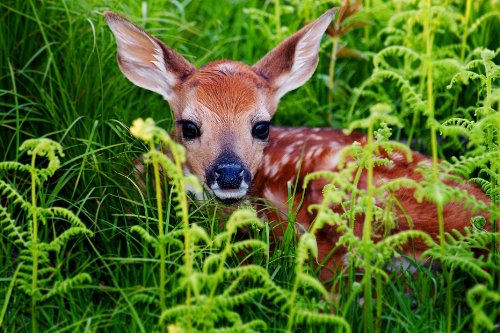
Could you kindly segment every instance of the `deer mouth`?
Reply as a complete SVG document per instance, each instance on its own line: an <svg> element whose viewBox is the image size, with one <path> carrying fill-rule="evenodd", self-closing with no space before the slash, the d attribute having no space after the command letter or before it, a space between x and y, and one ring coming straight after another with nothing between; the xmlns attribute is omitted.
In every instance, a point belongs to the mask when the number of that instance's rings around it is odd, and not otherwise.
<svg viewBox="0 0 500 333"><path fill-rule="evenodd" d="M236 189L224 189L220 188L217 182L213 182L215 183L210 186L211 193L212 192L216 199L225 204L232 204L236 203L245 197L248 192L249 186L245 181L242 181L240 187Z"/></svg>

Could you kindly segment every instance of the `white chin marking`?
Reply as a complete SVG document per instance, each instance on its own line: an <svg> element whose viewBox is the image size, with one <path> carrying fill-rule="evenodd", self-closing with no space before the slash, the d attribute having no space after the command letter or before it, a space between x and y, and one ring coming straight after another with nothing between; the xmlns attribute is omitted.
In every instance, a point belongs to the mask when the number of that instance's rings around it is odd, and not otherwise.
<svg viewBox="0 0 500 333"><path fill-rule="evenodd" d="M247 183L243 181L238 189L220 189L220 188L216 181L213 185L209 186L211 190L216 197L222 200L224 200L233 199L238 200L242 198L247 194L248 190L248 185Z"/></svg>

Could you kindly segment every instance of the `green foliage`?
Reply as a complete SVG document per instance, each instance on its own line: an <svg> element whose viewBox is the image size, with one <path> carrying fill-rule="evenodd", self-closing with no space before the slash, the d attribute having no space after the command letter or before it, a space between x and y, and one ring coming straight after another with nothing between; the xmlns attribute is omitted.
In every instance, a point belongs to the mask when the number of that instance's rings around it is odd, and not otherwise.
<svg viewBox="0 0 500 333"><path fill-rule="evenodd" d="M310 332L351 331L407 332L426 331L481 331L498 329L498 288L500 281L498 248L500 135L498 68L500 17L495 1L301 1L146 1L6 1L0 2L0 154L0 304L0 330L22 332L35 331L159 331L280 332L284 330ZM283 97L274 121L280 125L348 128L370 133L374 141L370 145L355 144L342 152L339 172L318 172L307 176L303 185L320 178L328 181L322 202L307 208L318 217L302 237L293 243L294 224L286 230L285 237L276 239L273 223L261 223L248 208L231 216L212 201L191 205L184 188L196 188L195 180L181 174L182 148L173 144L167 134L173 125L168 107L159 96L136 87L123 77L116 63L116 44L102 17L103 10L114 10L133 20L198 66L215 59L230 58L253 64L280 41L331 7L342 6L322 43L317 72L304 87ZM398 203L391 194L401 188L415 190L419 198L435 201L437 208L453 199L478 212L472 223L475 228L462 235L443 233L437 242L418 232L394 234L394 210ZM401 179L357 189L361 172L390 163L388 158L395 150L409 156L409 147L433 155L433 166L421 166L423 182ZM337 228L343 237L331 250L344 246L350 250L349 265L332 272L330 291L319 282L313 237L324 227ZM441 263L443 270L434 271L419 261L393 274L385 266L399 254L400 247L418 238L429 246L428 259ZM449 183L468 181L478 184L492 200L483 204ZM148 164L143 186L134 173L134 161L145 151ZM355 220L370 207L370 231L354 234ZM140 117L160 120L155 124L147 120L132 127L143 129L141 141L131 137L127 124ZM44 139L27 143L34 156L19 151L23 141L49 136L65 147L63 160L58 145ZM173 161L155 149L159 146L170 151ZM293 210L289 212L291 222L296 222Z"/></svg>
<svg viewBox="0 0 500 333"><path fill-rule="evenodd" d="M328 324L336 326L339 331L351 332L351 327L343 317L331 314L321 314L312 312L310 309L302 308L297 300L299 293L299 289L309 290L313 290L324 297L328 299L328 293L322 283L308 274L304 268L306 261L311 253L313 258L317 259L318 255L318 250L315 237L313 233L305 233L299 240L296 252L295 277L291 294L288 300L286 307L289 313L288 319L287 332L294 332L294 327L299 323L306 323L308 327L313 327L317 325L324 325Z"/></svg>
<svg viewBox="0 0 500 333"><path fill-rule="evenodd" d="M17 188L5 181L0 179L0 192L5 202L0 202L0 225L2 231L15 245L19 252L16 266L16 277L14 281L18 288L32 298L31 318L32 322L32 330L37 332L37 303L68 292L87 283L93 282L88 273L79 273L72 277L63 277L57 263L55 266L50 259L51 252L60 253L70 239L80 235L93 236L93 234L73 212L66 208L41 206L39 200L40 189L60 166L59 156L64 156L61 145L50 139L42 138L28 140L23 143L19 149L31 156L31 164L23 164L16 162L0 162L0 172L8 173L13 171L29 173L31 183L31 200L26 198L21 192L21 188ZM54 227L54 233L40 236L39 231L42 226L49 223ZM45 157L48 163L45 168L36 165L36 157ZM61 220L67 222L69 226L66 230L60 228ZM18 223L20 217L24 222ZM23 213L16 209L21 209Z"/></svg>
<svg viewBox="0 0 500 333"><path fill-rule="evenodd" d="M352 267L365 270L361 283L366 301L364 305L365 330L370 331L374 330L374 321L380 322L381 318L372 319L373 311L371 300L372 296L372 276L376 281L377 295L381 295L380 278L389 279L385 269L388 263L404 245L417 238L422 238L429 246L434 244L432 238L424 232L413 230L403 231L390 235L396 226L395 215L391 210L398 206L391 203L392 192L401 188L420 188L419 184L412 180L405 178L388 180L378 187L373 180L373 170L375 166L387 165L394 163L389 159L395 150L405 154L407 159L411 160L411 151L405 146L388 140L391 134L388 124L401 125L396 117L390 115L391 107L382 103L373 106L369 117L351 123L348 132L358 128L368 128L368 134L367 143L363 145L356 143L342 151L338 166L340 170L336 172L325 172L313 173L307 176L304 182L304 187L312 180L322 176L330 182L324 189L323 203L309 207L317 211L317 216L310 229L314 232L322 228L326 224L334 225L341 236L336 246L344 246L349 254L349 260ZM356 217L360 212L365 215L362 235L356 234L354 226ZM365 190L357 187L362 172L367 172L367 184ZM331 207L343 207L344 213L339 213L332 211ZM386 237L377 243L374 236L382 234ZM356 296L353 292L347 302L346 309ZM374 127L380 123L382 127L374 133ZM380 156L383 150L389 158ZM345 198L350 198L350 202L344 202ZM312 244L313 240L309 240L307 244ZM362 288L357 288L358 293ZM300 251L297 257L300 258ZM384 204L374 204L378 202Z"/></svg>
<svg viewBox="0 0 500 333"><path fill-rule="evenodd" d="M473 332L482 332L484 328L489 331L493 331L498 328L497 319L499 314L500 297L500 293L496 291L488 289L484 284L478 284L467 292L467 302L472 309L473 319Z"/></svg>
<svg viewBox="0 0 500 333"><path fill-rule="evenodd" d="M494 252L487 255L477 255L478 252L488 253L492 244L500 235L475 228L466 228L465 233L462 234L455 230L451 234L446 232L445 247L445 253L441 252L439 247L435 246L424 252L424 256L428 255L440 261L442 265L454 269L460 269L463 274L469 274L473 276L486 281L490 285L494 285L494 276L498 273L500 268L496 265Z"/></svg>

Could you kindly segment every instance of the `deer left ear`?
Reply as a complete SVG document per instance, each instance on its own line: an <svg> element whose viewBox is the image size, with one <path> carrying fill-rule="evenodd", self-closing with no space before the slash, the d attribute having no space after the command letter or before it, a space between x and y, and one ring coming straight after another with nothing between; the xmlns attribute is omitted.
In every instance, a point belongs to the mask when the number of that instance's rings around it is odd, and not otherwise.
<svg viewBox="0 0 500 333"><path fill-rule="evenodd" d="M195 67L180 55L156 38L148 34L144 30L117 14L112 12L105 12L104 16L115 37L118 51L117 58L120 69L129 80L138 86L155 92L163 95L167 101L171 101L175 98L174 87L195 71Z"/></svg>
<svg viewBox="0 0 500 333"><path fill-rule="evenodd" d="M313 74L317 66L319 49L321 39L337 11L337 8L331 8L315 21L306 26L282 42L259 61L252 67L256 72L270 82L272 87L276 89L276 96L278 101L286 93L299 87L305 83Z"/></svg>

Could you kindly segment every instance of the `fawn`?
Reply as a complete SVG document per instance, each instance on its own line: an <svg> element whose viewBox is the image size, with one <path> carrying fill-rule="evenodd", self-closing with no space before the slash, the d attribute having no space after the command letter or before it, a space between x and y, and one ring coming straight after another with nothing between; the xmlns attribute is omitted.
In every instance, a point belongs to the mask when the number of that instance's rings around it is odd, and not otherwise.
<svg viewBox="0 0 500 333"><path fill-rule="evenodd" d="M276 207L280 213L271 210L267 217L274 221L285 220L288 207L287 183L300 183L307 173L319 170L336 170L341 149L355 142L366 143L366 136L360 133L344 135L341 130L312 128L283 128L270 126L270 121L282 96L304 84L313 74L317 65L320 42L336 11L335 7L283 41L253 66L229 60L223 60L212 62L198 69L162 42L118 14L106 12L105 17L116 39L118 51L118 64L124 75L134 84L162 95L168 102L175 118L177 141L185 146L187 155L186 168L196 176L212 196L227 204L235 203L248 196L265 198ZM423 230L433 236L438 234L437 214L435 205L427 201L417 202L411 189L402 188L394 194L399 203L393 210L400 222L394 231L409 229L406 219L410 218L415 229ZM415 170L419 162L431 164L430 158L413 151L413 162L408 162L402 153L396 152L390 157L392 165L374 167L374 184L401 177L422 180L422 175ZM474 214L460 203L448 203L443 210L446 231L453 229L463 230ZM311 204L320 202L325 181L318 180L311 183L304 194L304 200L296 220L306 229L315 218L306 208ZM320 260L328 254L340 236L334 227L327 226L316 235ZM475 184L456 184L480 200L489 202L486 196ZM333 256L333 264L342 264L346 250L338 249ZM356 217L355 232L359 235L362 229L363 217ZM362 173L358 187L366 186L366 174ZM413 251L417 253L423 249L423 244L414 243ZM302 197L300 189L295 197Z"/></svg>

